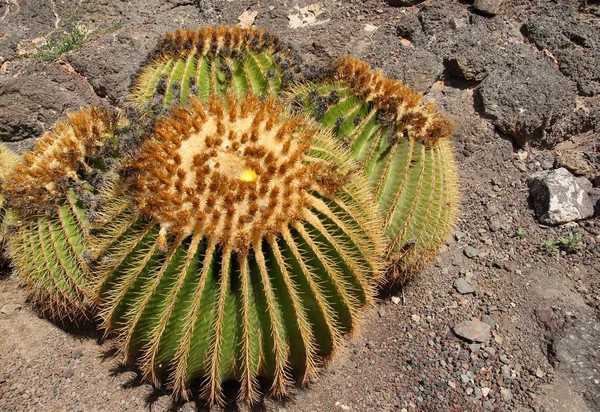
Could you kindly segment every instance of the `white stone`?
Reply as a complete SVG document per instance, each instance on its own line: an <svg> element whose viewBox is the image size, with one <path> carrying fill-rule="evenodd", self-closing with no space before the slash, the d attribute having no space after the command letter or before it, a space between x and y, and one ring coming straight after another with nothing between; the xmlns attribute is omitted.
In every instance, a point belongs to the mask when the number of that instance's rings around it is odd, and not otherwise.
<svg viewBox="0 0 600 412"><path fill-rule="evenodd" d="M566 168L560 168L555 170L536 173L531 178L529 182L529 188L535 212L540 222L549 225L557 225L566 223L591 217L594 213L594 207L587 193L581 186L574 176Z"/></svg>

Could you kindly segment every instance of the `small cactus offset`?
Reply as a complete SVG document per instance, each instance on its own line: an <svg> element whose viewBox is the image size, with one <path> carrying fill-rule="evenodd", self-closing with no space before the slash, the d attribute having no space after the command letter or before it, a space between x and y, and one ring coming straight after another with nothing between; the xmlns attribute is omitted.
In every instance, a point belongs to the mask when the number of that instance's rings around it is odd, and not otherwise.
<svg viewBox="0 0 600 412"><path fill-rule="evenodd" d="M79 320L88 317L92 299L88 289L91 275L85 258L89 240L86 207L90 197L90 184L81 177L93 170L91 164L107 139L111 139L116 123L116 114L107 109L95 107L69 114L67 121L60 121L47 133L38 140L33 150L22 155L24 161L15 166L4 182L3 193L6 197L6 205L15 215L14 223L15 229L6 234L8 252L15 269L31 298L41 311L56 320Z"/></svg>
<svg viewBox="0 0 600 412"><path fill-rule="evenodd" d="M239 401L258 402L260 378L269 382L272 395L283 395L293 382L305 382L341 348L343 336L356 332L362 309L373 301L376 288L386 281L403 281L423 267L443 243L454 224L458 206L457 172L451 142L452 124L405 85L372 70L368 64L350 56L340 59L326 78L318 83L297 83L301 68L295 55L266 30L222 27L180 31L165 35L139 70L128 104L121 112L100 107L84 108L58 123L21 159L0 146L0 244L4 240L14 268L36 304L53 319L76 321L98 315L107 336L116 336L117 346L126 361L135 364L154 385L167 384L179 398L188 398L190 389L201 387L200 396L212 403L223 403L222 384L229 379L240 382Z"/></svg>
<svg viewBox="0 0 600 412"><path fill-rule="evenodd" d="M179 30L174 33L169 33L159 40L156 48L138 74L131 100L144 109L160 109L174 103L186 104L190 95L195 95L205 102L211 94L226 95L229 90L233 90L238 96L250 92L257 95L276 95L281 93L282 88L296 78L298 69L295 55L278 41L277 37L264 30L252 28L230 27L208 28L196 30Z"/></svg>
<svg viewBox="0 0 600 412"><path fill-rule="evenodd" d="M221 402L221 384L230 378L241 382L240 400L257 401L258 376L272 380L272 393L282 395L295 376L303 381L313 376L318 366L339 348L341 336L356 329L359 310L373 299L373 285L379 273L378 258L383 241L377 212L372 210L367 181L358 173L348 153L333 143L333 138L303 116L294 116L271 98L262 100L251 94L239 100L231 92L225 100L213 95L205 105L192 95L188 109L176 106L167 117L159 119L139 156L124 165L124 193L132 193L134 210L129 225L122 221L112 224L114 238L101 247L101 255L107 256L99 271L105 273L98 290L104 328L117 331L125 359L138 359L142 372L158 384L164 377L179 396L187 397L187 389L194 378L204 378L203 396L213 402Z"/></svg>
<svg viewBox="0 0 600 412"><path fill-rule="evenodd" d="M368 64L353 57L347 56L338 60L325 82L299 86L289 94L296 106L308 111L323 125L334 130L338 137L362 163L385 220L385 231L389 240L387 249L388 277L393 282L402 282L418 271L434 256L453 229L458 212L458 177L450 135L453 130L453 124L435 110L432 103L422 103L421 96L397 80L387 79L379 72L373 71Z"/></svg>

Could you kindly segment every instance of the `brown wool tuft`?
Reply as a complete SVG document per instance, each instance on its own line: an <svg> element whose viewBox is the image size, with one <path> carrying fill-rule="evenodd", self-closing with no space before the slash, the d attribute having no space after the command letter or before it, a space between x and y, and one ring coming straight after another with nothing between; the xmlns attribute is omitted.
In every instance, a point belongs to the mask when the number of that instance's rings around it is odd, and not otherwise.
<svg viewBox="0 0 600 412"><path fill-rule="evenodd" d="M227 97L227 111L220 99L212 97L205 107L193 96L189 108L175 107L168 116L157 120L153 136L148 139L140 155L128 165L139 170L139 180L131 188L140 213L160 222L164 239L172 237L173 232L186 236L196 233L203 233L216 243L239 253L249 250L257 238L279 233L283 224L304 219L308 205L308 191L335 193L346 181L320 162L308 164L305 158L309 145L305 142L317 132L311 124L291 115L272 98L262 100L251 94L239 101L231 92Z"/></svg>
<svg viewBox="0 0 600 412"><path fill-rule="evenodd" d="M345 83L356 93L363 96L366 101L372 101L378 109L395 114L397 130L401 136L406 130L410 138L427 145L434 145L440 139L449 138L454 130L454 125L439 112L434 107L432 103L423 103L422 94L414 91L399 80L386 78L382 72L373 70L369 64L353 56L344 56L335 63L333 71L333 80Z"/></svg>

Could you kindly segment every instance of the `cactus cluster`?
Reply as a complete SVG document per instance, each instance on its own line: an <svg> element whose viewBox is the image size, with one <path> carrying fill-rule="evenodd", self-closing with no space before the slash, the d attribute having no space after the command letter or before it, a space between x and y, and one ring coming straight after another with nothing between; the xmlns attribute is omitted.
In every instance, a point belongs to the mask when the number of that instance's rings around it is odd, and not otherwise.
<svg viewBox="0 0 600 412"><path fill-rule="evenodd" d="M340 58L326 78L316 83L301 79L298 59L271 34L262 30L220 27L167 33L140 69L130 95L130 105L121 111L99 107L84 108L58 123L20 159L0 145L0 234L18 276L41 311L59 321L78 321L98 316L107 335L113 336L125 361L135 363L145 377L156 385L164 383L183 399L197 381L201 396L211 403L223 402L222 384L229 379L240 382L239 400L253 402L259 399L259 378L268 379L272 395L282 395L293 382L307 382L342 346L343 336L356 331L362 309L373 301L378 285L407 279L430 259L451 230L457 211L457 178L450 138L453 126L433 107L399 81L386 78L355 57Z"/></svg>

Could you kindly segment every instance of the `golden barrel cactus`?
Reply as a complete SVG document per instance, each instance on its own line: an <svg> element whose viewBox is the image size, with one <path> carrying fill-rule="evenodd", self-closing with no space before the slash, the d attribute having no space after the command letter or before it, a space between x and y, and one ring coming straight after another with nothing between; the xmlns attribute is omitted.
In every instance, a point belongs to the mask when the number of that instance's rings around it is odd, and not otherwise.
<svg viewBox="0 0 600 412"><path fill-rule="evenodd" d="M174 107L167 117L159 118L139 155L125 164L121 192L132 195L131 211L128 215L108 204L104 218L109 225L98 254L108 257L102 262L98 298L105 329L117 331L125 359L138 359L141 370L157 384L165 378L183 397L193 378L204 378L203 395L212 402L221 402L221 384L230 378L241 382L240 399L257 401L258 376L272 380L272 393L282 394L294 376L306 381L340 346L341 335L354 331L360 309L373 299L374 283L379 275L379 257L382 244L381 224L365 179L357 170L349 154L315 123L300 115L293 115L272 98L260 99L251 93L238 100L231 92L226 100L213 95L206 104L191 96L188 108Z"/></svg>

